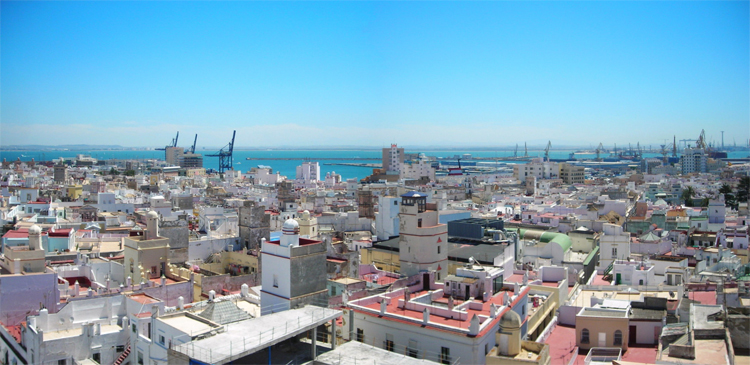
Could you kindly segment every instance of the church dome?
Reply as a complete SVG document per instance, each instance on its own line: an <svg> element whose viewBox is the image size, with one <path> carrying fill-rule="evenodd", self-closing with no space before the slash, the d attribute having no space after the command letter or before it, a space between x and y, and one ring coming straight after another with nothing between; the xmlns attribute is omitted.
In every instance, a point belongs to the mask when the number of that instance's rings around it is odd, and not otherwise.
<svg viewBox="0 0 750 365"><path fill-rule="evenodd" d="M282 227L282 230L284 234L297 234L299 231L299 224L296 220L292 219L287 219L284 223Z"/></svg>
<svg viewBox="0 0 750 365"><path fill-rule="evenodd" d="M158 213L152 210L146 214L147 218L152 219L158 219Z"/></svg>
<svg viewBox="0 0 750 365"><path fill-rule="evenodd" d="M506 329L513 328L519 328L523 325L520 317L514 310L508 310L502 317L500 324L501 327Z"/></svg>

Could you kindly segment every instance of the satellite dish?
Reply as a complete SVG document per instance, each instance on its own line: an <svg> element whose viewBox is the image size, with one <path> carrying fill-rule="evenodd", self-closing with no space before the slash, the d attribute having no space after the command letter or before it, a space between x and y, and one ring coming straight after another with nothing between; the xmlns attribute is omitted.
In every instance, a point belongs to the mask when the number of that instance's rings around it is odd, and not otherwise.
<svg viewBox="0 0 750 365"><path fill-rule="evenodd" d="M475 262L475 260L473 256L469 258L469 263L473 265Z"/></svg>

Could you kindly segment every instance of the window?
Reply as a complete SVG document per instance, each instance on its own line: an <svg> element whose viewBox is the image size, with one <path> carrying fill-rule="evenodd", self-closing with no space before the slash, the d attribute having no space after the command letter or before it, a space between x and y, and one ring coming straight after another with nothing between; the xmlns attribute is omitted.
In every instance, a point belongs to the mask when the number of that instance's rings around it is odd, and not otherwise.
<svg viewBox="0 0 750 365"><path fill-rule="evenodd" d="M58 365L66 365L66 359L60 359L62 360L58 360Z"/></svg>
<svg viewBox="0 0 750 365"><path fill-rule="evenodd" d="M139 351L137 354L137 364L139 365L143 365L144 363L143 357L143 353Z"/></svg>
<svg viewBox="0 0 750 365"><path fill-rule="evenodd" d="M587 329L583 329L581 332L581 341L579 341L583 344L588 344L589 342L589 330Z"/></svg>
<svg viewBox="0 0 750 365"><path fill-rule="evenodd" d="M418 352L417 341L415 340L409 340L409 345L406 350L406 355L415 358L419 357L418 356Z"/></svg>
<svg viewBox="0 0 750 365"><path fill-rule="evenodd" d="M98 352L94 353L93 352L92 360L96 362L97 363L101 364L101 354Z"/></svg>
<svg viewBox="0 0 750 365"><path fill-rule="evenodd" d="M616 330L614 333L614 341L613 345L618 346L622 345L622 333L620 330Z"/></svg>
<svg viewBox="0 0 750 365"><path fill-rule="evenodd" d="M135 323L133 323L131 327L132 328L132 332L135 333L137 332L137 327Z"/></svg>
<svg viewBox="0 0 750 365"><path fill-rule="evenodd" d="M386 334L385 349L388 351L394 351L394 346L393 335L389 334Z"/></svg>
<svg viewBox="0 0 750 365"><path fill-rule="evenodd" d="M364 336L363 329L359 328L357 328L356 337L356 341L360 342L364 342Z"/></svg>
<svg viewBox="0 0 750 365"><path fill-rule="evenodd" d="M165 343L165 337L162 335L160 335L159 338L159 343L162 345L166 344Z"/></svg>
<svg viewBox="0 0 750 365"><path fill-rule="evenodd" d="M417 224L418 222L418 227L422 227L422 220L423 219L419 218Z"/></svg>
<svg viewBox="0 0 750 365"><path fill-rule="evenodd" d="M440 254L441 252L441 247L439 246L437 246L437 253Z"/></svg>
<svg viewBox="0 0 750 365"><path fill-rule="evenodd" d="M273 276L273 287L278 288L278 277L275 273Z"/></svg>
<svg viewBox="0 0 750 365"><path fill-rule="evenodd" d="M120 345L116 346L116 351L117 353L121 353L125 351L125 346L123 345Z"/></svg>
<svg viewBox="0 0 750 365"><path fill-rule="evenodd" d="M612 250L612 256L613 258L617 258L617 247L613 247Z"/></svg>
<svg viewBox="0 0 750 365"><path fill-rule="evenodd" d="M449 364L451 363L450 354L450 349L446 347L441 347L440 362L440 363L445 364Z"/></svg>
<svg viewBox="0 0 750 365"><path fill-rule="evenodd" d="M396 201L394 201L394 206L397 206L398 204L398 202Z"/></svg>

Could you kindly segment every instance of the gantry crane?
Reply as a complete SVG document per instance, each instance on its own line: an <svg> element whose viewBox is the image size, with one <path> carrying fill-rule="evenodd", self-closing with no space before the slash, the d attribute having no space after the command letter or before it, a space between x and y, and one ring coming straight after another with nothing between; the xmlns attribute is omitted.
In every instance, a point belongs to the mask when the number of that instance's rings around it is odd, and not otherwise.
<svg viewBox="0 0 750 365"><path fill-rule="evenodd" d="M227 170L233 170L233 148L235 139L236 130L235 130L232 137L231 142L227 145L223 147L215 154L205 155L211 157L219 157L219 172L220 174Z"/></svg>
<svg viewBox="0 0 750 365"><path fill-rule="evenodd" d="M176 147L179 136L179 132L178 130L176 137L172 139L172 141L170 145L168 145L163 148L157 148L156 150L166 151L166 148L172 147Z"/></svg>

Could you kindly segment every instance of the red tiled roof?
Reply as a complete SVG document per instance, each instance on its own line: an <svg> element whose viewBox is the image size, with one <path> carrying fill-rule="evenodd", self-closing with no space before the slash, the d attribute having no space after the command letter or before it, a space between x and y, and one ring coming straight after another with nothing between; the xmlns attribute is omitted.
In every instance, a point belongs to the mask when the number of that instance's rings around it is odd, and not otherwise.
<svg viewBox="0 0 750 365"><path fill-rule="evenodd" d="M698 301L702 304L707 305L716 305L716 291L690 291L688 295L689 295L689 299L693 300Z"/></svg>
<svg viewBox="0 0 750 365"><path fill-rule="evenodd" d="M71 232L73 232L73 229L71 228L67 228L69 229L59 229L54 232L49 232L49 236L52 237L66 237L70 236Z"/></svg>

